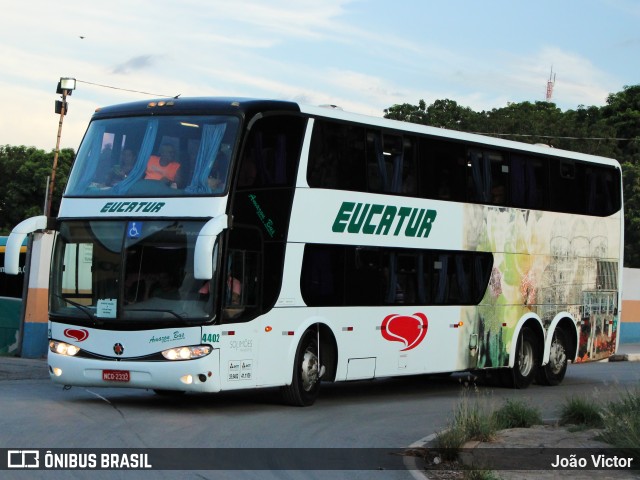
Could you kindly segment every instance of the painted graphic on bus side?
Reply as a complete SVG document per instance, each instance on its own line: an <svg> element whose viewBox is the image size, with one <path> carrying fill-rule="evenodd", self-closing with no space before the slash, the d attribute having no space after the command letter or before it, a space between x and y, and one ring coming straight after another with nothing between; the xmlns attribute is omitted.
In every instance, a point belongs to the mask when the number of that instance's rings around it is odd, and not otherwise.
<svg viewBox="0 0 640 480"><path fill-rule="evenodd" d="M424 339L427 333L428 327L428 320L425 314L421 313L416 313L412 315L390 314L383 321L381 328L382 337L389 341L402 343L405 347L400 351L406 351L411 350L419 345Z"/></svg>

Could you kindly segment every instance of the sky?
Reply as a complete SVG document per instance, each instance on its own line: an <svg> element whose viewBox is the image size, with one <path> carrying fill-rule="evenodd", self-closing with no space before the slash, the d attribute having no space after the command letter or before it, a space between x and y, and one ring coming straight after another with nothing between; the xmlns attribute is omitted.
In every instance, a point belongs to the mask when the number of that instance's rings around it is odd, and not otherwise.
<svg viewBox="0 0 640 480"><path fill-rule="evenodd" d="M380 117L390 105L449 99L478 111L504 107L510 102L543 101L552 69L555 77L552 101L564 111L584 106L603 106L609 94L640 83L640 0L290 0L64 0L27 0L4 2L0 10L0 91L5 93L0 115L0 145L27 145L51 151L56 145L59 117L54 111L57 81L63 76L77 79L77 88L68 99L69 113L64 119L60 147L77 149L92 114L100 106L167 96L231 96L290 100L310 105L335 104L348 111Z"/></svg>

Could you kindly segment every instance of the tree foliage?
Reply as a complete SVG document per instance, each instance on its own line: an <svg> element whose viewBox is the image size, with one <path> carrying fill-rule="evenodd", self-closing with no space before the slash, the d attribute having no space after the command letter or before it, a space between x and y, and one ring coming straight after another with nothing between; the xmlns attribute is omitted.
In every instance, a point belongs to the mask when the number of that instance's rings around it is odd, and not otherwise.
<svg viewBox="0 0 640 480"><path fill-rule="evenodd" d="M43 214L45 198L47 189L47 179L51 174L54 156L54 151L48 152L33 147L0 145L0 178L4 179L0 197L0 233L6 235L21 221L29 217ZM75 155L73 149L62 149L59 154L52 205L52 215L57 215L61 197L68 178L71 165Z"/></svg>
<svg viewBox="0 0 640 480"><path fill-rule="evenodd" d="M448 99L434 101L430 106L422 99L415 105L408 104L396 105L384 110L384 117L438 127L489 135L530 143L542 143L558 148L617 159L622 166L625 203L625 266L640 267L640 85L626 86L622 91L608 95L605 107L580 106L575 110L561 111L555 104L547 102L533 102L510 103L505 107L477 112Z"/></svg>

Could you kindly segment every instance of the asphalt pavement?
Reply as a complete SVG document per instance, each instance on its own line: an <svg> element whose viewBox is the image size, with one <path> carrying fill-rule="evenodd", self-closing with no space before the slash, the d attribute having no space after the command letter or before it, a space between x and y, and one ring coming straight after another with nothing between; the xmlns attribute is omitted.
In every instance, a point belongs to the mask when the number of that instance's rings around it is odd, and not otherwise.
<svg viewBox="0 0 640 480"><path fill-rule="evenodd" d="M555 425L543 425L527 429L511 429L501 431L493 442L471 442L465 445L464 449L468 458L473 458L474 453L482 455L480 448L525 448L533 451L537 449L596 449L606 447L603 443L595 440L596 432L589 430L574 432L569 429ZM502 480L544 479L556 479L560 474L564 480L589 478L608 479L639 478L632 475L638 471L576 471L554 471L550 470L538 471L515 470L511 471L502 470L497 473ZM27 380L49 379L48 367L46 358L33 359L10 356L0 356L0 381ZM461 471L423 470L424 462L420 459L407 456L405 462L415 480L446 480L463 478ZM640 343L620 344L617 354L607 361L640 361ZM410 448L421 452L432 443L436 435L430 435L414 443Z"/></svg>

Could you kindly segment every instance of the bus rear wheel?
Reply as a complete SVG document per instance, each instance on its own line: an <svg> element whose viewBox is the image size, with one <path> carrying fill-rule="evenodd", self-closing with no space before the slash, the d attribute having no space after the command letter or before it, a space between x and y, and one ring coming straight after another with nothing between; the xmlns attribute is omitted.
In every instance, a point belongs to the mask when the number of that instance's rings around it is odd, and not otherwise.
<svg viewBox="0 0 640 480"><path fill-rule="evenodd" d="M532 382L536 375L540 363L539 358L539 352L538 345L535 334L530 328L524 327L521 331L518 340L516 351L516 356L512 373L513 379L513 386L518 389L523 389L528 387Z"/></svg>
<svg viewBox="0 0 640 480"><path fill-rule="evenodd" d="M285 402L291 405L298 406L309 406L314 403L319 393L321 368L319 362L317 337L314 331L308 330L303 336L299 344L295 359L291 385L282 387L282 391Z"/></svg>
<svg viewBox="0 0 640 480"><path fill-rule="evenodd" d="M559 329L555 329L550 347L549 358L549 362L543 367L539 367L537 378L538 383L545 385L555 386L561 383L565 376L568 364L568 344L565 333Z"/></svg>

